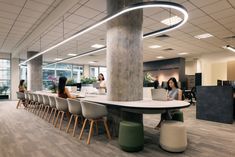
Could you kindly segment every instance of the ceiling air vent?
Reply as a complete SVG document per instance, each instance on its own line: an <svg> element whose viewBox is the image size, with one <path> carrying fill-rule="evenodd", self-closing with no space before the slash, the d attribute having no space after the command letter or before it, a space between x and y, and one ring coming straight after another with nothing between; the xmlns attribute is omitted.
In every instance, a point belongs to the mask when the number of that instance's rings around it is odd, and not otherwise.
<svg viewBox="0 0 235 157"><path fill-rule="evenodd" d="M160 40L165 40L169 38L170 38L170 36L165 34L161 34L163 35L156 36L155 39L159 40L162 41Z"/></svg>
<svg viewBox="0 0 235 157"><path fill-rule="evenodd" d="M224 39L235 39L235 35L232 36L224 37Z"/></svg>
<svg viewBox="0 0 235 157"><path fill-rule="evenodd" d="M171 48L167 48L162 50L166 51L170 51L175 50Z"/></svg>
<svg viewBox="0 0 235 157"><path fill-rule="evenodd" d="M163 34L155 37L158 38L167 38L171 36L164 34Z"/></svg>

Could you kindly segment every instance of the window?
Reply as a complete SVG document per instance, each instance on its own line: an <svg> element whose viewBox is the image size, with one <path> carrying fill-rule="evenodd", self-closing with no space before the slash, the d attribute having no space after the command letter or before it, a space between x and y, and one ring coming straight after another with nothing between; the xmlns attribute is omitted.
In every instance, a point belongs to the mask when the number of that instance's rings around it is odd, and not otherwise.
<svg viewBox="0 0 235 157"><path fill-rule="evenodd" d="M44 66L42 69L43 90L44 89L51 88L49 87L53 84L52 79L53 81L57 80L58 82L59 77L64 76L68 78L69 79L73 78L75 82L80 82L80 76L83 75L83 66L79 65L67 64L63 63L60 63L51 65L47 66ZM21 66L20 69L20 79L22 79L26 80L27 78L27 66Z"/></svg>
<svg viewBox="0 0 235 157"><path fill-rule="evenodd" d="M107 68L105 67L99 67L99 73L102 73L104 75L105 81L107 78Z"/></svg>
<svg viewBox="0 0 235 157"><path fill-rule="evenodd" d="M49 88L52 84L52 80L56 79L58 81L61 76L67 77L67 79L74 79L75 82L80 82L80 76L83 75L83 66L76 65L70 64L60 63L58 64L51 65L49 66L43 67L43 89Z"/></svg>
<svg viewBox="0 0 235 157"><path fill-rule="evenodd" d="M56 64L56 77L58 78L63 76L69 78L73 77L72 76L72 65L70 64L58 63L60 64Z"/></svg>
<svg viewBox="0 0 235 157"><path fill-rule="evenodd" d="M101 73L103 74L105 79L107 78L107 68L105 67L100 67L102 66L98 67L92 67L94 66L90 67L90 77L96 77L98 80L98 74Z"/></svg>
<svg viewBox="0 0 235 157"><path fill-rule="evenodd" d="M10 71L11 73L10 68L10 60L8 59L0 59L0 66L1 64L0 69L0 95L7 95L9 96L3 98L7 98L8 97L9 99L10 89Z"/></svg>
<svg viewBox="0 0 235 157"><path fill-rule="evenodd" d="M27 77L27 66L20 66L20 80L25 80L26 83Z"/></svg>
<svg viewBox="0 0 235 157"><path fill-rule="evenodd" d="M96 77L98 80L99 68L97 67L90 67L90 77Z"/></svg>
<svg viewBox="0 0 235 157"><path fill-rule="evenodd" d="M47 68L43 68L43 89L49 88L53 83L52 84L52 79L55 78L55 69L51 68L53 69Z"/></svg>
<svg viewBox="0 0 235 157"><path fill-rule="evenodd" d="M80 82L80 79L83 74L83 66L73 65L72 75L72 79L73 78L75 82Z"/></svg>

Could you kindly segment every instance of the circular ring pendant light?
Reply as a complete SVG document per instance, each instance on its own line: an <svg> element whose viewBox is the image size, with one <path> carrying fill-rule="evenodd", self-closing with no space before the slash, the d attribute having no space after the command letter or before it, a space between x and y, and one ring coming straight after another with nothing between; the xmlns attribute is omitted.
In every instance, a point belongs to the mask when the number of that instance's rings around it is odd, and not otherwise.
<svg viewBox="0 0 235 157"><path fill-rule="evenodd" d="M19 64L19 66L24 64L31 60L60 46L68 42L73 39L78 37L84 34L109 21L128 12L135 10L149 8L168 8L176 10L183 14L183 19L177 23L164 28L147 33L143 35L143 38L146 38L162 34L173 30L185 24L188 19L188 14L186 9L181 5L173 2L159 1L149 1L151 2L146 2L136 3L128 6L120 10L113 14L107 16L96 23L81 30L76 33L68 38L62 41L43 51L42 51ZM75 56L66 58L62 60L48 64L49 65L57 63L66 61L80 57L81 57L95 53L106 49L106 46L90 51L79 54Z"/></svg>

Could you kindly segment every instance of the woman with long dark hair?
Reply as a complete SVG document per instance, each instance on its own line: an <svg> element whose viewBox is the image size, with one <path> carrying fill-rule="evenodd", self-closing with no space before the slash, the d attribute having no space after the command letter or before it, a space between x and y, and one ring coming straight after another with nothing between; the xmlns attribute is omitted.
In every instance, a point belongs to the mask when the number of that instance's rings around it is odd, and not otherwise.
<svg viewBox="0 0 235 157"><path fill-rule="evenodd" d="M168 91L167 89L168 100L182 100L182 91L183 90L179 89L176 79L173 77L172 77L168 80L167 85L167 87ZM161 114L161 118L159 123L158 124L155 128L156 129L160 128L161 126L162 121L171 119L173 114L177 111L179 110L171 110L167 112Z"/></svg>
<svg viewBox="0 0 235 157"><path fill-rule="evenodd" d="M18 85L19 92L25 93L24 92L26 91L26 89L24 85L24 81L26 80L20 80L19 87Z"/></svg>
<svg viewBox="0 0 235 157"><path fill-rule="evenodd" d="M67 78L65 77L61 77L59 78L58 91L58 97L65 98L77 98L73 96L72 96L68 90L65 86L66 86Z"/></svg>
<svg viewBox="0 0 235 157"><path fill-rule="evenodd" d="M173 77L172 77L168 80L167 84L168 88L168 99L171 100L182 100L182 90L179 89L176 79Z"/></svg>

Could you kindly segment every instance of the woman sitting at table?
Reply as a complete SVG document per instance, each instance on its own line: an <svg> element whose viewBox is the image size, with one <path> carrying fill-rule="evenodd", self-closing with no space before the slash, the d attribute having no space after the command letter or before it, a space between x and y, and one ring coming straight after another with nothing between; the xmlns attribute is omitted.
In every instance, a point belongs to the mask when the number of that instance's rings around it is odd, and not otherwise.
<svg viewBox="0 0 235 157"><path fill-rule="evenodd" d="M179 89L176 79L173 77L169 79L167 83L168 91L167 90L168 100L182 100L182 91L183 90ZM167 112L161 114L161 118L159 124L154 128L157 129L161 127L161 125L162 121L171 119L173 114L175 114L173 113L179 110L171 110Z"/></svg>
<svg viewBox="0 0 235 157"><path fill-rule="evenodd" d="M106 91L106 85L104 76L101 72L98 76L99 88L98 87L99 93L105 93Z"/></svg>
<svg viewBox="0 0 235 157"><path fill-rule="evenodd" d="M26 80L20 80L19 87L18 85L19 92L25 93L24 92L26 91L26 89L24 85L24 81Z"/></svg>
<svg viewBox="0 0 235 157"><path fill-rule="evenodd" d="M58 91L58 97L65 98L77 98L73 96L72 96L68 90L65 86L66 86L67 78L65 77L61 77L59 78Z"/></svg>
<svg viewBox="0 0 235 157"><path fill-rule="evenodd" d="M24 82L26 80L20 80L19 87L18 85L19 92L25 93L26 91L26 87L25 89ZM25 100L22 100L23 106L26 107L27 107L26 102L25 104Z"/></svg>

